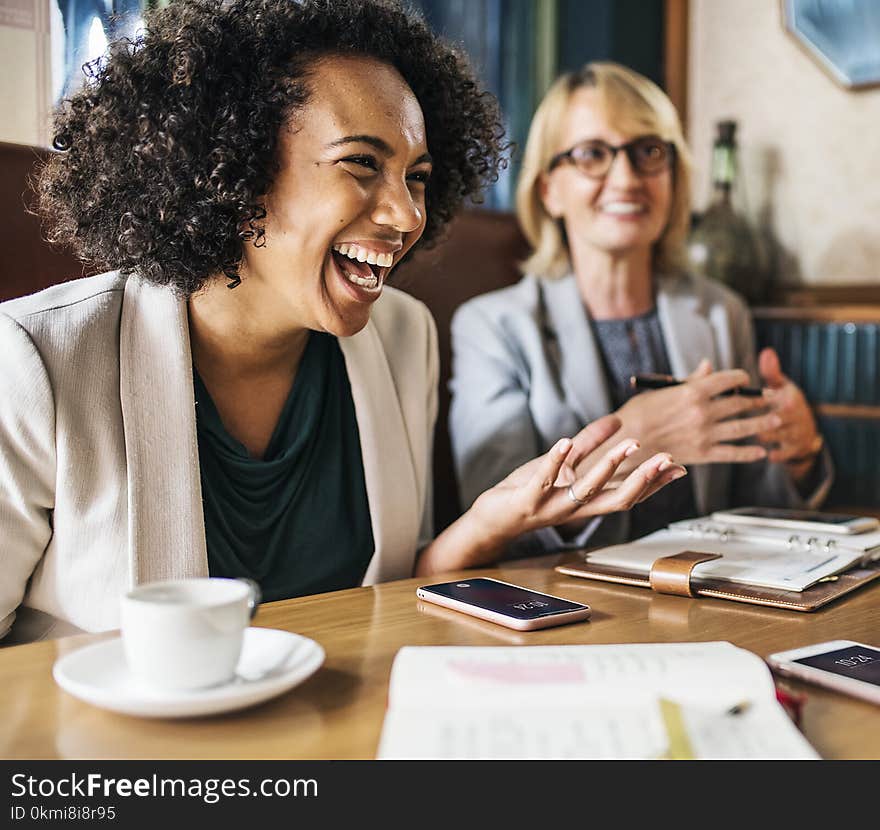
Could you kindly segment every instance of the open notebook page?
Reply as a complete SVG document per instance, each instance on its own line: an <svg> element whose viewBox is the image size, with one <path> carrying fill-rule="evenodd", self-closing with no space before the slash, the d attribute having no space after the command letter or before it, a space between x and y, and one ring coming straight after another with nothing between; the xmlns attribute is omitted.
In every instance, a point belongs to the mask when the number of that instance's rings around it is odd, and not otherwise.
<svg viewBox="0 0 880 830"><path fill-rule="evenodd" d="M716 518L712 516L680 520L670 524L667 529L717 537L722 535L742 541L758 544L764 543L780 545L788 549L804 547L821 549L826 546L851 550L862 553L862 562L866 563L880 557L880 531L872 531L854 534L833 534L826 532L811 532L776 527L730 523Z"/></svg>
<svg viewBox="0 0 880 830"><path fill-rule="evenodd" d="M516 759L521 758L658 758L669 750L669 734L660 709L661 698L678 704L696 758L810 758L817 757L775 700L773 681L761 659L726 642L704 643L571 646L480 647L406 647L399 651L392 670L388 706L378 754L378 758ZM727 709L746 700L749 705L740 715L727 715Z"/></svg>

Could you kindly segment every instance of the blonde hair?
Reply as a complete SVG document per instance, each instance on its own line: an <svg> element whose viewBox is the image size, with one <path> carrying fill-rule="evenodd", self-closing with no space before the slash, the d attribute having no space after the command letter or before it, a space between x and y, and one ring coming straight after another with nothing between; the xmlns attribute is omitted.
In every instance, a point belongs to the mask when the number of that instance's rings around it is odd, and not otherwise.
<svg viewBox="0 0 880 830"><path fill-rule="evenodd" d="M575 71L560 76L550 88L539 106L531 123L516 193L516 212L523 231L534 252L520 265L524 272L548 278L563 276L572 269L562 220L552 218L544 206L540 193L541 177L547 170L551 158L561 149L558 145L560 129L573 92L581 88L593 88L597 91L609 119L619 129L642 134L653 134L675 145L672 201L667 225L654 247L654 268L664 272L673 272L681 266L690 220L690 193L691 161L678 114L669 98L657 85L637 72L612 62L592 62Z"/></svg>

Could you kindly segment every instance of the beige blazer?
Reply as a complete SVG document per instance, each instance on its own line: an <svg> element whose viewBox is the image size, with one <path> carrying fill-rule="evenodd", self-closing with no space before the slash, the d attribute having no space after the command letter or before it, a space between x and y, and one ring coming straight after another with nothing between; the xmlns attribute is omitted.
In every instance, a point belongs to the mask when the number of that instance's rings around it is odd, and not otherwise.
<svg viewBox="0 0 880 830"><path fill-rule="evenodd" d="M136 584L161 579L208 575L198 460L191 359L186 303L167 289L113 272L52 287L35 295L0 304L0 633L7 632L18 610L20 615L10 640L23 641L80 630L99 631L118 627L118 597ZM435 325L425 305L387 286L366 327L355 336L340 339L355 405L375 547L363 584L411 576L417 550L431 538L430 457L437 406L438 354Z"/></svg>

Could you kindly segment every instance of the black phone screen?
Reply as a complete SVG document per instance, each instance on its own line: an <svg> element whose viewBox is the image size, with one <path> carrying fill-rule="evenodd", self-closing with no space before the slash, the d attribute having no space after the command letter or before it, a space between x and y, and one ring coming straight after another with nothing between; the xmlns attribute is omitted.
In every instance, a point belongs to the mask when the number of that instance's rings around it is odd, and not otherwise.
<svg viewBox="0 0 880 830"><path fill-rule="evenodd" d="M792 662L828 671L835 674L880 686L880 650L859 645L855 645L829 652L796 659Z"/></svg>
<svg viewBox="0 0 880 830"><path fill-rule="evenodd" d="M446 597L522 620L530 620L567 611L582 610L585 606L581 604L553 597L534 591L485 578L470 579L421 587L422 591Z"/></svg>

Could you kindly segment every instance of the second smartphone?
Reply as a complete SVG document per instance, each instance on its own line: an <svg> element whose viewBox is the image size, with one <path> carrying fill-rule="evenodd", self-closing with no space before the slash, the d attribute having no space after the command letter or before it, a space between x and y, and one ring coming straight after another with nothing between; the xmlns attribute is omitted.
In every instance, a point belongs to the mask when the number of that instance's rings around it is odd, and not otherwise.
<svg viewBox="0 0 880 830"><path fill-rule="evenodd" d="M880 704L880 648L848 640L838 640L825 642L768 655L767 663L779 673L817 684L841 692L862 698L876 704Z"/></svg>
<svg viewBox="0 0 880 830"><path fill-rule="evenodd" d="M492 579L480 577L417 587L416 595L421 599L517 630L534 630L588 619L591 612L590 606Z"/></svg>
<svg viewBox="0 0 880 830"><path fill-rule="evenodd" d="M755 507L742 507L713 513L713 518L722 521L746 525L779 527L788 529L839 534L857 534L878 529L880 522L874 517L791 509Z"/></svg>

